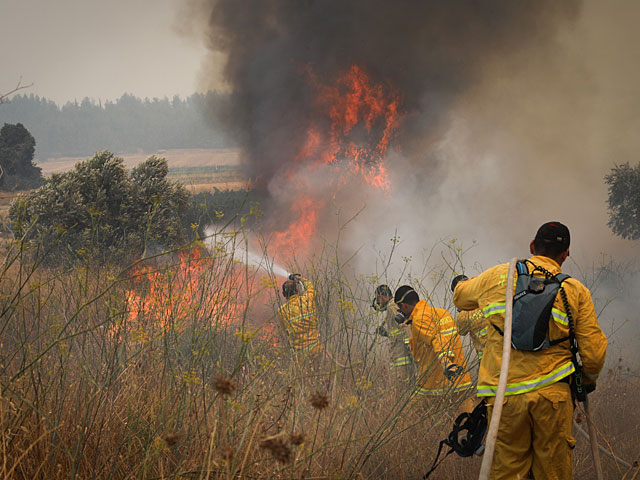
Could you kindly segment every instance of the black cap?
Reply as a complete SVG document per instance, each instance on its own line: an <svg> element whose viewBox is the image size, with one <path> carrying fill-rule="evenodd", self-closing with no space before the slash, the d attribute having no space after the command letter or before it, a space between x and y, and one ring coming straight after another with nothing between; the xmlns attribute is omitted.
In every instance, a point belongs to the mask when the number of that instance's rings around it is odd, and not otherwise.
<svg viewBox="0 0 640 480"><path fill-rule="evenodd" d="M403 285L398 288L395 293L394 298L394 302L397 304L405 302L407 300L413 301L414 299L416 302L419 300L419 296L411 286L407 285Z"/></svg>
<svg viewBox="0 0 640 480"><path fill-rule="evenodd" d="M465 281L469 279L466 275L462 274L461 275L457 275L457 276L453 278L451 285L451 291L454 292L455 290L455 288L460 281Z"/></svg>
<svg viewBox="0 0 640 480"><path fill-rule="evenodd" d="M570 235L569 230L566 226L559 222L548 222L542 225L537 232L534 241L543 243L549 245L553 244L562 247L562 249L567 249L570 245Z"/></svg>

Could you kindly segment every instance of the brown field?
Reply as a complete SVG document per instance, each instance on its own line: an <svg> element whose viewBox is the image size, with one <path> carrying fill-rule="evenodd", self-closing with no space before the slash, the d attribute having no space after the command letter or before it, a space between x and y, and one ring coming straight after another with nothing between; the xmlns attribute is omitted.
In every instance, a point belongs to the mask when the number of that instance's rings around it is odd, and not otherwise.
<svg viewBox="0 0 640 480"><path fill-rule="evenodd" d="M215 187L221 190L229 189L234 190L246 188L246 180L242 171L239 151L234 149L171 149L148 153L122 154L117 155L122 157L127 168L132 168L152 155L165 158L170 169L169 176L173 179L181 181L192 192L212 191ZM77 162L85 160L89 157L65 157L49 159L45 162L38 163L44 176L71 170Z"/></svg>
<svg viewBox="0 0 640 480"><path fill-rule="evenodd" d="M169 150L160 150L156 152L129 154L115 154L123 158L126 166L130 168L142 162L152 155L166 158L170 168L183 167L203 167L215 165L240 165L240 160L239 151L231 149L173 149ZM62 157L48 159L47 161L38 163L38 165L42 170L43 175L48 175L69 170L79 161L85 160L90 157Z"/></svg>

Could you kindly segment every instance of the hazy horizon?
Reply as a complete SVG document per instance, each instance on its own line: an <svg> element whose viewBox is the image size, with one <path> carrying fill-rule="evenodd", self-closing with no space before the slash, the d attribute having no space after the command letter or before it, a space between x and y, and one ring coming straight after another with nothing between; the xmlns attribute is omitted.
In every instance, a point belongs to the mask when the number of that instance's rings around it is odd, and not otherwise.
<svg viewBox="0 0 640 480"><path fill-rule="evenodd" d="M111 2L60 0L56 2L41 2L37 0L0 0L0 42L8 47L0 50L0 95L13 90L21 77L23 85L34 84L18 93L45 97L60 105L87 97L102 102L116 100L126 93L143 98L186 97L201 90L197 86L204 83L200 77L202 63L207 59L209 65L206 49L196 33L187 31L178 22L177 12L182 3L176 0L139 0L135 2L116 0Z"/></svg>

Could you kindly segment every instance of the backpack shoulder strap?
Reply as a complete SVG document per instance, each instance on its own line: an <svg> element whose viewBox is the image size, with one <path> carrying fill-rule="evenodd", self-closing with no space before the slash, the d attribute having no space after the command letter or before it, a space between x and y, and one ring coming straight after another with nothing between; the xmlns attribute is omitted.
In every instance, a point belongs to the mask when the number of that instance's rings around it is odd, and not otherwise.
<svg viewBox="0 0 640 480"><path fill-rule="evenodd" d="M568 275L563 273L558 273L560 274L556 274L553 278L558 281L561 289L562 287L562 283L569 278L571 278L572 277ZM560 338L553 341L550 341L550 346L552 346L563 342L571 339L571 333L569 336ZM563 301L565 308L568 308L568 304Z"/></svg>
<svg viewBox="0 0 640 480"><path fill-rule="evenodd" d="M526 262L527 260L523 261L519 261L516 263L516 267L518 275L528 275L529 273L528 266L527 268Z"/></svg>

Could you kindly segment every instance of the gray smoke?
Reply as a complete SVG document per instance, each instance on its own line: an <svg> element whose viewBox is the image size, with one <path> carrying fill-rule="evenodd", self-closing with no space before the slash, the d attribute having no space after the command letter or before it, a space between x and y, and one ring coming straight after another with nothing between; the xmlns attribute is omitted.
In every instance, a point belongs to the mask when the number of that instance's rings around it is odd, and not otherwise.
<svg viewBox="0 0 640 480"><path fill-rule="evenodd" d="M222 119L244 149L249 173L266 192L271 180L293 163L305 140L305 133L312 122L318 122L317 106L313 101L314 92L300 70L309 65L322 82L330 83L353 64L361 66L376 82L390 84L402 93L405 117L395 143L404 153L423 165L436 162L434 157L425 152L425 146L432 144L447 127L449 110L462 93L473 87L483 74L483 67L488 60L519 51L531 44L552 43L558 25L573 19L579 14L580 1L545 0L514 2L507 0L459 1L311 0L201 0L191 4L189 10L192 17L209 17L207 33L211 50L226 54L224 77L232 92L232 103L221 113Z"/></svg>

